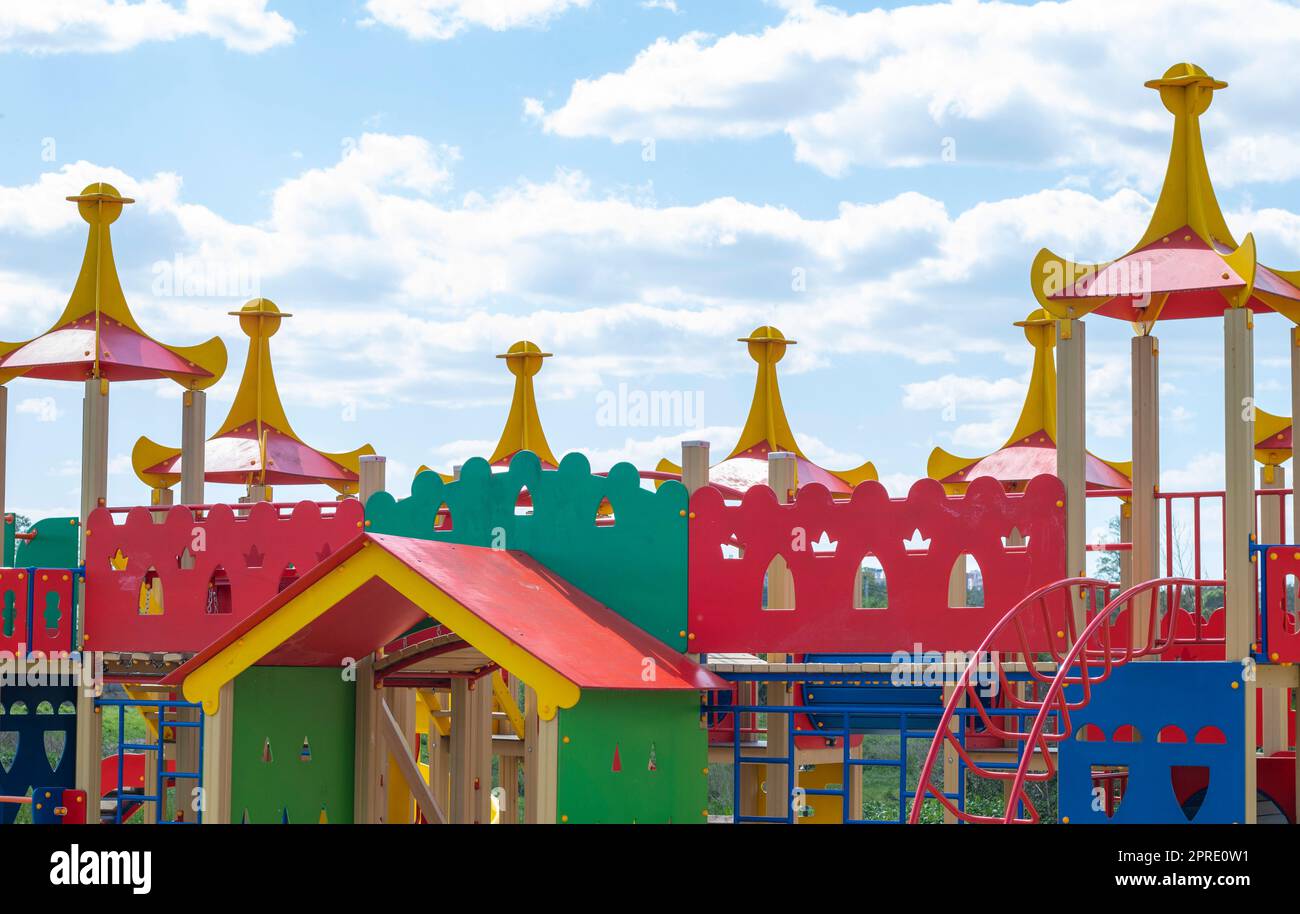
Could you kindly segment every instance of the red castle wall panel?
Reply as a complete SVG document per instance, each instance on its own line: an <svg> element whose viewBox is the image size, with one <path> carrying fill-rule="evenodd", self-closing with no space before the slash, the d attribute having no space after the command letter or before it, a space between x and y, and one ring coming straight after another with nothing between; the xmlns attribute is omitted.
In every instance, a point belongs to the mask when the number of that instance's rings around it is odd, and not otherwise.
<svg viewBox="0 0 1300 914"><path fill-rule="evenodd" d="M1293 576L1300 582L1300 550L1289 547L1268 548L1265 573L1267 577L1268 605L1263 608L1267 633L1267 646L1270 662L1294 662L1300 659L1300 628L1297 624L1297 615L1288 611L1288 577Z"/></svg>
<svg viewBox="0 0 1300 914"><path fill-rule="evenodd" d="M27 622L28 584L26 569L5 568L0 570L0 650L13 654L19 650L19 646L28 644Z"/></svg>
<svg viewBox="0 0 1300 914"><path fill-rule="evenodd" d="M120 524L106 508L94 511L87 521L86 586L88 604L94 608L86 617L84 646L92 651L187 652L200 650L258 608L291 581L363 531L363 508L357 500L348 499L324 506L304 501L287 510L265 503L253 504L241 518L230 505L214 505L198 520L187 506L173 506L158 523L146 508L132 508Z"/></svg>
<svg viewBox="0 0 1300 914"><path fill-rule="evenodd" d="M49 655L72 651L73 614L74 572L66 568L49 569L36 569L32 572L33 582L33 598L29 650Z"/></svg>
<svg viewBox="0 0 1300 914"><path fill-rule="evenodd" d="M718 490L704 487L692 495L689 543L689 616L693 650L700 652L890 652L920 644L925 651L973 650L1007 611L1030 591L1065 577L1065 520L1063 484L1053 476L1032 479L1022 494L1006 494L994 479L976 478L964 497L949 497L935 480L920 480L904 499L891 499L883 486L871 481L858 486L848 501L834 502L825 487L813 484L800 489L793 503L781 505L768 487L751 488L738 505L727 505ZM983 607L949 607L949 582L952 569L962 553L973 556L983 574ZM854 609L856 571L867 553L880 562L887 588L887 608ZM793 579L795 609L763 609L765 571L776 555L784 556ZM1022 647L1013 630L996 651ZM1032 644L1048 645L1045 632L1030 629ZM1025 540L1020 546L1012 535L1014 529Z"/></svg>

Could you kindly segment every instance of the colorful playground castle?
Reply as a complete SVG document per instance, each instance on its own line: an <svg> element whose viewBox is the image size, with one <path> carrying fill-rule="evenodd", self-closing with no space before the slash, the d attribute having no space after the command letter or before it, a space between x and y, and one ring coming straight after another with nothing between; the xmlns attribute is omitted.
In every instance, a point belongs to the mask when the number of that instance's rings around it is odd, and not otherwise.
<svg viewBox="0 0 1300 914"><path fill-rule="evenodd" d="M277 392L270 342L290 315L261 298L234 312L250 350L228 417L207 437L205 393L227 368L221 340L183 348L153 340L132 317L115 270L109 229L130 201L104 183L71 197L90 230L81 271L64 314L38 339L0 345L0 417L10 381L39 378L84 384L81 516L6 527L0 585L0 822L395 823L868 822L1246 823L1296 820L1293 690L1300 686L1296 591L1300 512L1280 465L1292 455L1291 420L1253 409L1253 314L1277 310L1291 322L1292 415L1300 408L1300 275L1259 265L1252 236L1238 243L1223 220L1206 168L1198 121L1223 83L1184 63L1148 83L1175 119L1168 171L1148 229L1130 251L1107 263L1081 266L1041 250L1030 272L1034 310L1020 325L1035 355L1024 407L1003 448L972 459L937 450L905 498L890 497L870 463L842 472L817 466L795 441L778 386L778 364L793 341L766 325L741 340L758 366L752 405L736 447L713 465L708 442L691 441L651 471L623 463L597 473L580 453L556 458L542 429L533 383L549 354L523 340L501 355L514 378L514 397L497 450L444 473L422 468L405 494L389 493L384 460L369 444L335 454L316 449L295 434ZM1223 322L1226 489L1177 494L1160 490L1158 321L1179 319ZM153 494L144 506L107 502L108 401L114 384L162 377L182 387L179 446L138 440L132 466ZM1132 323L1132 462L1097 458L1085 446L1085 318ZM1194 523L1193 573L1176 575L1171 525L1189 511ZM1087 542L1087 500L1114 506L1118 542ZM1222 516L1223 576L1201 555L1203 516ZM272 493L303 483L331 486L335 501L277 501ZM236 503L208 502L206 482L243 486ZM1087 552L1099 552L1115 573L1088 577Z"/></svg>

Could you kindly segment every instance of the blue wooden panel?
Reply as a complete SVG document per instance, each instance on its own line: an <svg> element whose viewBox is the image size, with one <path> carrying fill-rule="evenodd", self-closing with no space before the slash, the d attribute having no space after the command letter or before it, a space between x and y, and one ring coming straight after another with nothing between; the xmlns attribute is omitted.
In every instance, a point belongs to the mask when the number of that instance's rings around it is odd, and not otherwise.
<svg viewBox="0 0 1300 914"><path fill-rule="evenodd" d="M1245 805L1244 691L1241 686L1241 663L1229 662L1136 662L1116 669L1109 680L1095 687L1089 704L1071 717L1075 733L1059 747L1058 815L1072 823L1125 824L1230 823L1243 821ZM1128 785L1111 818L1093 796L1093 766L1127 767ZM1198 808L1191 802L1185 812L1175 785L1186 794L1188 783L1207 783ZM1176 726L1186 737L1186 742L1158 741L1162 731ZM1132 741L1115 740L1116 732L1127 726L1135 729ZM1078 739L1091 724L1103 737L1095 741ZM1216 728L1227 740L1219 743L1203 741L1218 736L1205 728Z"/></svg>
<svg viewBox="0 0 1300 914"><path fill-rule="evenodd" d="M65 702L75 708L78 686L8 686L0 689L0 737L0 795L19 796L38 786L47 788L74 787L76 713L58 713ZM0 804L0 824L11 824L20 808L13 804Z"/></svg>

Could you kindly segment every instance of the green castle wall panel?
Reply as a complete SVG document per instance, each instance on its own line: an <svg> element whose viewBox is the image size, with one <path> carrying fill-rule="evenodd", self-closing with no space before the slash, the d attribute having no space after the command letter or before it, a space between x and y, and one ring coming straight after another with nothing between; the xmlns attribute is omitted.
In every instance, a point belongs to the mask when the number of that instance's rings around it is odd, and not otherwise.
<svg viewBox="0 0 1300 914"><path fill-rule="evenodd" d="M290 824L317 824L323 806L330 824L353 822L355 719L355 683L343 681L340 668L251 667L235 679L230 821L240 823L246 810L250 824L280 823L287 807ZM310 762L300 758L305 737L310 747ZM271 762L263 760L266 740L270 740Z"/></svg>
<svg viewBox="0 0 1300 914"><path fill-rule="evenodd" d="M29 530L37 535L32 540L17 540L14 567L70 568L78 566L79 541L79 525L76 517L44 518L34 524Z"/></svg>
<svg viewBox="0 0 1300 914"><path fill-rule="evenodd" d="M585 690L575 708L559 711L557 817L567 817L567 823L658 823L703 824L708 801L707 734L699 724L699 697L697 692ZM614 771L614 753L617 745L620 770Z"/></svg>
<svg viewBox="0 0 1300 914"><path fill-rule="evenodd" d="M421 473L413 483L411 496L398 500L388 493L376 493L365 506L370 532L522 551L671 647L685 651L689 642L682 636L687 620L687 491L681 484L670 480L655 490L643 488L635 466L621 462L605 476L592 474L588 460L579 453L566 456L556 471L543 471L536 455L524 451L514 457L507 471L494 473L486 461L478 457L464 464L458 481L445 484L435 472ZM608 497L616 521L612 526L597 527L595 521L600 503ZM515 513L519 491L526 487L534 508L531 516ZM435 516L444 503L451 513L451 530L435 530Z"/></svg>

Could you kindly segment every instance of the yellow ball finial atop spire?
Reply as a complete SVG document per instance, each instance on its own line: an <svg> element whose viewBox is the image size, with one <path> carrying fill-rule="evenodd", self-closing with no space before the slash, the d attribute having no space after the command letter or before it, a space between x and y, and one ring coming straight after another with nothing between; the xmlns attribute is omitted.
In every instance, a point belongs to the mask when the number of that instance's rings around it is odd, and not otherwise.
<svg viewBox="0 0 1300 914"><path fill-rule="evenodd" d="M120 216L123 205L134 203L134 199L122 197L114 186L104 182L97 182L86 186L80 194L67 197L68 201L78 203L78 213L84 221L92 225L102 224L107 225L113 223Z"/></svg>
<svg viewBox="0 0 1300 914"><path fill-rule="evenodd" d="M1173 65L1167 69L1162 78L1145 81L1144 86L1160 91L1162 103L1169 111L1177 116L1186 113L1198 116L1206 111L1211 103L1213 91L1227 87L1227 83L1209 76L1204 69L1192 63L1184 62ZM1194 98L1194 109L1189 111L1186 107L1186 90L1192 87L1209 91L1197 92Z"/></svg>
<svg viewBox="0 0 1300 914"><path fill-rule="evenodd" d="M750 357L760 364L768 363L774 364L780 361L784 356L787 346L796 344L796 340L787 340L781 331L773 326L765 325L757 328L747 337L739 338L738 341L747 343L747 347Z"/></svg>
<svg viewBox="0 0 1300 914"><path fill-rule="evenodd" d="M539 346L531 341L521 340L511 345L505 353L496 356L507 361L507 366L511 373L518 376L534 376L540 371L543 359L551 357L551 353L541 351Z"/></svg>
<svg viewBox="0 0 1300 914"><path fill-rule="evenodd" d="M251 338L258 336L268 339L278 331L281 319L294 316L292 314L281 311L273 301L263 298L249 300L239 311L229 312L230 315L239 317L240 329Z"/></svg>

